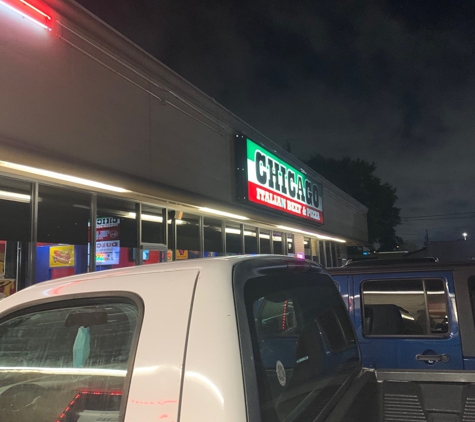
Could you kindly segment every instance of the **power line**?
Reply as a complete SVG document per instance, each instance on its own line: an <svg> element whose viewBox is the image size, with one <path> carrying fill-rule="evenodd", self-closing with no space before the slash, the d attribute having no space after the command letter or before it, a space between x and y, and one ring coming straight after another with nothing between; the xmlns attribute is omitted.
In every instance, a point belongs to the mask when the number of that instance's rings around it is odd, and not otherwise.
<svg viewBox="0 0 475 422"><path fill-rule="evenodd" d="M412 222L434 220L454 220L461 219L474 218L475 216L475 215L469 215L465 216L457 216L437 217L424 217L408 219L405 218L401 218L401 221L408 222Z"/></svg>
<svg viewBox="0 0 475 422"><path fill-rule="evenodd" d="M401 236L420 236L425 234L421 232L422 233L396 233L396 235Z"/></svg>
<svg viewBox="0 0 475 422"><path fill-rule="evenodd" d="M475 211L473 212L453 213L446 214L428 215L414 216L402 217L400 218L406 220L411 219L421 219L437 217L446 217L458 215L463 215L470 214L475 215ZM472 216L467 216L465 217L457 217L460 218L468 218Z"/></svg>
<svg viewBox="0 0 475 422"><path fill-rule="evenodd" d="M441 220L452 220L467 219L471 219L475 218L475 214L474 216L470 216L450 217L431 217L415 219L411 219L407 220L405 219L401 219L402 222L418 222L422 221Z"/></svg>

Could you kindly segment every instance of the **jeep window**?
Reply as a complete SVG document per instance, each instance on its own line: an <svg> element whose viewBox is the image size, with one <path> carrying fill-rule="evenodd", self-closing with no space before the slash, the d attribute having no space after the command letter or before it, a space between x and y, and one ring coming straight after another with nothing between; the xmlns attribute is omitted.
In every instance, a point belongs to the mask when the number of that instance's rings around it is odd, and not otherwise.
<svg viewBox="0 0 475 422"><path fill-rule="evenodd" d="M449 331L447 297L444 280L440 279L386 279L384 280L369 280L362 283L362 299L363 335L368 336L446 336Z"/></svg>
<svg viewBox="0 0 475 422"><path fill-rule="evenodd" d="M302 421L313 420L359 365L359 356L354 333L344 303L333 282L328 276L305 276L299 275L298 279L287 280L282 277L264 277L249 280L245 286L246 306L252 339L262 421Z"/></svg>
<svg viewBox="0 0 475 422"><path fill-rule="evenodd" d="M39 308L16 315L0 323L0 411L2 422L24 421L47 422L55 421L66 422L82 420L119 420L120 404L125 391L129 361L133 351L133 341L138 325L138 310L136 305L128 301L91 299L90 303L82 300L81 305L56 305L51 309Z"/></svg>

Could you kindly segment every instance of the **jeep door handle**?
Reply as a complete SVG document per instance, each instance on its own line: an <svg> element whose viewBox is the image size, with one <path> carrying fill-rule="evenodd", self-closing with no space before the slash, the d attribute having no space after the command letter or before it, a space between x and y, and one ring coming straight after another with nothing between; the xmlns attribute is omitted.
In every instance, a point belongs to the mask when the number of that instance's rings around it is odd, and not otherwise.
<svg viewBox="0 0 475 422"><path fill-rule="evenodd" d="M445 354L438 354L433 355L417 354L416 356L416 360L421 361L423 361L429 363L441 362L445 363L450 361L449 355Z"/></svg>

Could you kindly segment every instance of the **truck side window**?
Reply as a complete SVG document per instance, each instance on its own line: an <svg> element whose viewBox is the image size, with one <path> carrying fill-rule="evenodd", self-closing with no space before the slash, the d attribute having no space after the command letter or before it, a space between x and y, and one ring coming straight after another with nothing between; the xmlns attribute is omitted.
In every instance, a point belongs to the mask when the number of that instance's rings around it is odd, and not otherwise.
<svg viewBox="0 0 475 422"><path fill-rule="evenodd" d="M246 306L252 339L260 400L262 421L302 421L313 420L328 401L359 365L359 356L354 333L344 304L332 280L326 276L319 276L318 281L313 278L299 276L300 281L266 277L248 280L245 287Z"/></svg>
<svg viewBox="0 0 475 422"><path fill-rule="evenodd" d="M2 421L30 421L45 422L58 421L63 422L83 420L119 420L120 405L127 388L126 383L129 361L133 351L133 340L138 326L139 316L137 306L129 300L121 299L100 300L91 298L76 305L71 303L55 304L53 308L33 308L0 323L0 384L2 391L0 398L0 411Z"/></svg>
<svg viewBox="0 0 475 422"><path fill-rule="evenodd" d="M447 297L444 280L440 279L386 279L384 280L370 280L362 282L363 335L368 336L433 336L444 335L449 332Z"/></svg>

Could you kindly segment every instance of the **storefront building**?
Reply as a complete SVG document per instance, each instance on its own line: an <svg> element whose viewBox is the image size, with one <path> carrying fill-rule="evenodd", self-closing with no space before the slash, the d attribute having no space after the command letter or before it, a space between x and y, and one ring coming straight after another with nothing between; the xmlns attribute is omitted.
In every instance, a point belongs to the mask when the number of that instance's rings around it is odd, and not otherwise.
<svg viewBox="0 0 475 422"><path fill-rule="evenodd" d="M0 167L0 292L8 294L32 284L73 274L181 259L264 253L289 254L318 261L327 266L338 266L344 262L346 246L367 242L366 208L301 163L294 157L72 1L46 0L37 1L3 0L0 4Z"/></svg>

